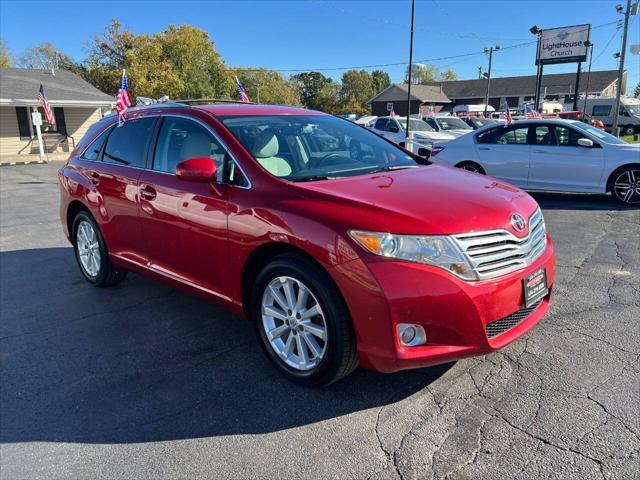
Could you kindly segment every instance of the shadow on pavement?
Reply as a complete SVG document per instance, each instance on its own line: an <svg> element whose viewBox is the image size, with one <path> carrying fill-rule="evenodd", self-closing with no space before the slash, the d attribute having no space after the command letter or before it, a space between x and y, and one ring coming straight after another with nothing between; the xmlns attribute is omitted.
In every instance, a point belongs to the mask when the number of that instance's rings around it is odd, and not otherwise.
<svg viewBox="0 0 640 480"><path fill-rule="evenodd" d="M636 209L638 207L627 207L619 203L610 195L596 194L581 194L559 193L535 192L529 192L530 195L534 197L542 209L557 209L580 210L600 210L604 211Z"/></svg>
<svg viewBox="0 0 640 480"><path fill-rule="evenodd" d="M0 394L0 442L42 441L97 443L149 442L226 435L265 433L297 427L392 403L415 393L444 374L451 365L389 375L360 370L326 389L312 390L292 385L275 372L261 352L250 325L222 309L133 274L119 287L100 289L88 285L78 272L71 247L0 252L1 331L0 340L1 389Z"/></svg>

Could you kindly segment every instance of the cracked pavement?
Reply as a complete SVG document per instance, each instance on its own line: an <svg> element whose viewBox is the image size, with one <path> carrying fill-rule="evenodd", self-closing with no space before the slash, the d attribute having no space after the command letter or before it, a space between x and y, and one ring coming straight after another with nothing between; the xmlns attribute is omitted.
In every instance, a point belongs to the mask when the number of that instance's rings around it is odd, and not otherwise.
<svg viewBox="0 0 640 480"><path fill-rule="evenodd" d="M54 164L0 168L0 478L5 479L71 478L195 478L544 479L637 479L640 471L640 210L619 209L609 197L537 194L557 251L557 273L552 311L532 332L499 352L438 367L387 375L361 370L324 390L309 390L289 384L276 373L260 352L250 324L215 306L133 274L119 288L95 289L83 281L58 221L58 195Z"/></svg>

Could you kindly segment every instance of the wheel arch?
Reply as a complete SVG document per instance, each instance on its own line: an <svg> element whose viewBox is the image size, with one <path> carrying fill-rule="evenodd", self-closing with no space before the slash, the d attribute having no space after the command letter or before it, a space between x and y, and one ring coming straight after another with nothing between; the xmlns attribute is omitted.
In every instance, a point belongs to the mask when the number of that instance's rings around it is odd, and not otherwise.
<svg viewBox="0 0 640 480"><path fill-rule="evenodd" d="M90 210L85 204L78 200L72 200L69 204L67 208L66 217L67 226L70 237L74 236L73 235L73 222L75 218L79 212L84 211L93 217L93 215Z"/></svg>
<svg viewBox="0 0 640 480"><path fill-rule="evenodd" d="M453 166L456 168L460 168L465 164L472 164L476 166L477 166L479 173L485 174L486 176L486 171L485 169L478 161L474 160L464 160L458 162Z"/></svg>
<svg viewBox="0 0 640 480"><path fill-rule="evenodd" d="M304 258L324 271L328 278L334 285L344 303L344 298L337 284L323 264L306 251L299 247L290 243L272 241L261 245L255 248L248 256L243 265L241 272L241 293L243 310L247 318L252 319L251 302L251 295L255 279L260 272L270 261L279 256L290 254L296 254Z"/></svg>
<svg viewBox="0 0 640 480"><path fill-rule="evenodd" d="M630 163L624 164L618 167L611 172L607 180L605 193L610 193L613 189L613 183L615 176L627 168L632 167L640 168L640 162L632 162Z"/></svg>

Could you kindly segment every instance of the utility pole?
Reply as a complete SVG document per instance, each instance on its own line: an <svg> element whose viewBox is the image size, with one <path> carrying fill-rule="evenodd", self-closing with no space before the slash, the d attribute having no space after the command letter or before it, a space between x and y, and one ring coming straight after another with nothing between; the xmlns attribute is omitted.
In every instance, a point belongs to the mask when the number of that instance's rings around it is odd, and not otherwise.
<svg viewBox="0 0 640 480"><path fill-rule="evenodd" d="M409 147L406 141L410 140L409 139L410 131L410 113L411 103L412 67L413 62L412 59L413 50L414 24L415 0L412 0L411 14L410 35L410 44L409 61L408 84L407 107L406 123L405 134L405 147Z"/></svg>
<svg viewBox="0 0 640 480"><path fill-rule="evenodd" d="M581 62L578 62L577 72L576 77L575 90L573 106L573 110L576 111L577 109L579 98L579 89L580 79L582 64Z"/></svg>
<svg viewBox="0 0 640 480"><path fill-rule="evenodd" d="M489 56L488 72L485 74L487 79L487 84L485 97L485 101L484 116L486 117L487 115L490 90L490 86L492 66L492 55L495 50L499 50L501 46L497 45L494 47L484 49L485 54L488 54Z"/></svg>
<svg viewBox="0 0 640 480"><path fill-rule="evenodd" d="M593 42L588 41L588 45L585 41L585 45L590 48L589 55L589 63L586 86L584 103L583 108L583 112L586 113L586 106L589 92L590 80L591 69L592 65L593 51Z"/></svg>
<svg viewBox="0 0 640 480"><path fill-rule="evenodd" d="M617 83L616 98L613 114L614 114L614 118L612 128L612 133L618 137L618 120L620 105L620 100L622 92L622 86L627 39L629 19L631 12L631 0L627 0L626 5L623 35L622 48L620 58ZM622 11L618 8L622 6L617 6L616 9L619 13Z"/></svg>
<svg viewBox="0 0 640 480"><path fill-rule="evenodd" d="M541 44L542 33L542 29L536 25L535 25L530 28L531 33L537 36L537 40L536 61L537 69L535 90L534 97L534 110L538 111L538 105L540 96L541 84L543 70L543 66L539 59Z"/></svg>

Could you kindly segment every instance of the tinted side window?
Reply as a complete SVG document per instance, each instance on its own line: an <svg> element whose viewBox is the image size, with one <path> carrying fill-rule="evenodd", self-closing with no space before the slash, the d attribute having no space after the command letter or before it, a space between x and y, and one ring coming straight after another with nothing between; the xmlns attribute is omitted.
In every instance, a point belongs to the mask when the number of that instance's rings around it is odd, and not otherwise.
<svg viewBox="0 0 640 480"><path fill-rule="evenodd" d="M178 163L191 158L202 157L208 157L214 160L220 174L222 174L225 155L225 150L222 146L210 133L205 127L193 121L187 119L174 117L166 117L163 121L154 155L153 169L159 171L170 173L175 173L175 169Z"/></svg>
<svg viewBox="0 0 640 480"><path fill-rule="evenodd" d="M552 141L551 130L549 126L541 125L543 126L535 126L535 141L537 145L553 145L556 144Z"/></svg>
<svg viewBox="0 0 640 480"><path fill-rule="evenodd" d="M496 138L496 143L501 144L527 144L528 126L516 128L513 127L506 131L498 134Z"/></svg>
<svg viewBox="0 0 640 480"><path fill-rule="evenodd" d="M122 126L114 128L108 139L104 152L103 161L123 165L141 168L145 167L145 155L148 142L151 136L154 124L156 119L151 117L143 117L143 118L127 120Z"/></svg>
<svg viewBox="0 0 640 480"><path fill-rule="evenodd" d="M562 146L578 146L577 140L585 137L576 131L569 128L556 126L555 129L556 137L557 141L557 145Z"/></svg>
<svg viewBox="0 0 640 480"><path fill-rule="evenodd" d="M437 123L434 119L429 118L425 120L427 124L431 126L434 130L438 131L439 129L439 127Z"/></svg>
<svg viewBox="0 0 640 480"><path fill-rule="evenodd" d="M385 130L387 119L377 119L374 128L380 130Z"/></svg>
<svg viewBox="0 0 640 480"><path fill-rule="evenodd" d="M81 157L87 160L98 160L100 153L105 142L113 127L108 128L96 138L88 148L84 152Z"/></svg>
<svg viewBox="0 0 640 480"><path fill-rule="evenodd" d="M592 115L595 116L609 116L611 112L612 108L612 106L608 105L594 105L593 108Z"/></svg>

